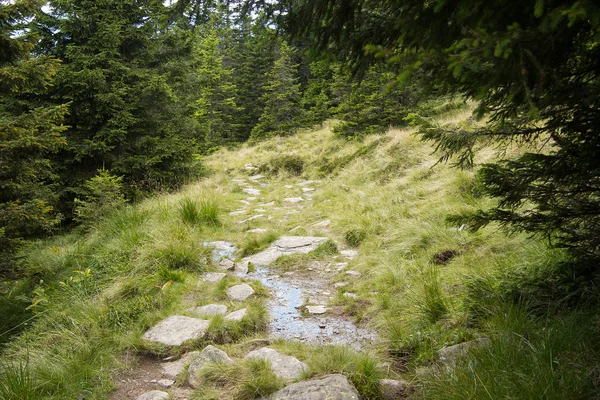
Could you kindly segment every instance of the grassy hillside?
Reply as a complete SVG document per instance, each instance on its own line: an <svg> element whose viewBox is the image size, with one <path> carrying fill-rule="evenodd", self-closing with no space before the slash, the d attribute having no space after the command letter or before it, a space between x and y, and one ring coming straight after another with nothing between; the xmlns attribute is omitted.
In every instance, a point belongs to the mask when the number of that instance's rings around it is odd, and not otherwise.
<svg viewBox="0 0 600 400"><path fill-rule="evenodd" d="M241 256L256 252L283 234L327 236L342 248L359 250L349 267L361 273L361 279L350 279L341 271L333 280L349 284L338 288L331 305L341 306L356 322L378 329L381 341L362 355L350 350L329 349L325 352L305 345L281 342L276 345L312 365L310 375L339 371L354 377L364 397L377 397L375 378L400 376L412 384L411 397L432 399L567 398L596 398L600 380L597 305L598 291L592 283L570 273L563 252L548 249L545 242L518 234L508 236L493 225L474 233L446 223L447 215L493 205L493 200L481 197L473 171L460 171L438 163L435 153L408 129L395 129L357 141L338 140L326 125L320 129L215 153L206 160L210 171L205 179L191 184L176 194L164 194L118 210L85 230L37 243L26 250L23 262L31 274L12 286L6 285L0 305L4 315L2 380L0 398L108 398L120 373L134 366L140 355L171 355L178 350L149 345L140 339L146 329L167 315L184 312L199 301L224 300L226 284L208 285L199 279L199 274L213 269L206 241L227 240L237 244ZM180 352L216 342L235 354L235 343L264 336L268 317L263 303L270 293L256 281L248 281L259 295L247 304L251 318L237 325L213 319L206 341L187 345ZM246 366L247 370L232 370L214 381L218 383L195 392L195 398L252 397L255 376L263 376L259 366ZM444 347L487 336L491 344L474 350L450 368L440 366L435 353ZM265 215L245 223L228 213L238 210L247 197L240 180L258 172L266 176L267 187L246 207L245 216ZM281 199L304 195L299 183L309 180L315 193L292 210ZM470 109L440 116L442 124L469 123ZM283 258L272 268L286 270L315 256ZM482 151L479 162L494 158L494 150ZM248 228L264 228L266 234L247 233ZM274 201L274 207L266 210L260 205ZM509 155L526 149L504 149ZM243 279L228 277L227 285ZM331 223L312 226L327 219Z"/></svg>

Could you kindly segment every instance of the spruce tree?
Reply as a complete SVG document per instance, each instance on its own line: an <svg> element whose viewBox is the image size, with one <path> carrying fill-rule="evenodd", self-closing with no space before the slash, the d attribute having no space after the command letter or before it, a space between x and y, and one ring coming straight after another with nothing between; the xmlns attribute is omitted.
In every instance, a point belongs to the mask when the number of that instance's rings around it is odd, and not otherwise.
<svg viewBox="0 0 600 400"><path fill-rule="evenodd" d="M292 133L292 131L302 125L302 111L300 105L301 96L300 91L300 85L297 77L298 65L294 64L292 58L294 51L287 43L281 42L279 46L279 55L272 68L267 74L267 82L264 88L264 93L261 99L264 105L263 111L257 125L253 129L251 133L251 139L255 140L276 135L286 135Z"/></svg>
<svg viewBox="0 0 600 400"><path fill-rule="evenodd" d="M38 12L44 1L20 1L15 3L0 5L0 89L3 93L0 99L0 272L4 272L14 261L13 257L25 240L45 232L57 224L60 218L54 207L57 199L56 177L50 161L51 156L65 145L63 120L67 110L65 106L54 106L40 101L53 79L60 62L53 57L34 56L30 53L36 40L35 36L23 30L24 24Z"/></svg>
<svg viewBox="0 0 600 400"><path fill-rule="evenodd" d="M236 118L241 108L236 105L237 89L233 81L234 69L227 67L224 63L223 49L220 45L224 38L225 33L216 27L216 14L211 22L203 27L196 40L194 48L194 55L197 65L196 71L199 94L196 104L195 117L199 124L199 129L206 147L236 140L236 135L239 125Z"/></svg>

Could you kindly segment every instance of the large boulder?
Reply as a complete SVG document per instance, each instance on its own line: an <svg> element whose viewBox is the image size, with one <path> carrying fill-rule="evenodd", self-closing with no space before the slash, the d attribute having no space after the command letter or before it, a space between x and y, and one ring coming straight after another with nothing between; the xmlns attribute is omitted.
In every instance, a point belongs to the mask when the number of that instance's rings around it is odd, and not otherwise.
<svg viewBox="0 0 600 400"><path fill-rule="evenodd" d="M489 345L490 339L486 337L482 337L471 341L462 343L444 348L438 351L437 354L439 361L447 366L451 367L455 364L457 359L466 355L471 349L478 348Z"/></svg>
<svg viewBox="0 0 600 400"><path fill-rule="evenodd" d="M205 366L211 363L226 364L233 364L233 360L223 351L211 345L209 345L203 349L200 353L191 363L188 368L188 381L191 387L197 388L201 383L198 377L199 371Z"/></svg>
<svg viewBox="0 0 600 400"><path fill-rule="evenodd" d="M317 249L322 244L328 241L329 239L325 237L297 236L284 236L273 243L266 249L258 253L248 257L246 257L242 260L257 265L267 265L273 262L282 255L302 254L306 254Z"/></svg>
<svg viewBox="0 0 600 400"><path fill-rule="evenodd" d="M198 339L203 337L209 325L209 321L177 315L173 315L163 320L146 332L143 336L144 339L160 343L171 346L181 346L186 340Z"/></svg>
<svg viewBox="0 0 600 400"><path fill-rule="evenodd" d="M274 374L279 377L284 379L291 380L299 378L303 372L307 369L307 365L294 357L282 354L273 349L264 346L263 348L252 351L245 356L245 359L260 359L268 361L271 365L271 368Z"/></svg>
<svg viewBox="0 0 600 400"><path fill-rule="evenodd" d="M359 394L355 387L351 384L345 376L337 374L331 375L318 379L300 382L290 385L270 396L268 399L273 400L360 400Z"/></svg>
<svg viewBox="0 0 600 400"><path fill-rule="evenodd" d="M188 311L201 315L213 316L216 315L225 315L228 309L226 305L212 304L203 306L190 308Z"/></svg>
<svg viewBox="0 0 600 400"><path fill-rule="evenodd" d="M164 375L171 378L175 378L183 372L186 366L190 364L195 358L199 356L200 352L198 351L195 351L184 354L179 360L161 363L161 367Z"/></svg>
<svg viewBox="0 0 600 400"><path fill-rule="evenodd" d="M243 301L255 293L253 289L250 285L246 284L236 285L228 288L226 292L229 298L236 301Z"/></svg>

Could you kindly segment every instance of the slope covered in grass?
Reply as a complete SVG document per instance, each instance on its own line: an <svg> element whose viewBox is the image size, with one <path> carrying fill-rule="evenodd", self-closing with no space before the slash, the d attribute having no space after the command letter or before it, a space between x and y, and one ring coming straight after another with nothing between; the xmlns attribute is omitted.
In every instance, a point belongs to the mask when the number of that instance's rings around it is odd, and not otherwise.
<svg viewBox="0 0 600 400"><path fill-rule="evenodd" d="M377 398L376 378L401 376L413 386L409 395L415 398L589 398L599 394L597 292L591 282L570 273L563 252L548 249L545 242L518 234L508 236L493 225L474 233L446 222L448 215L492 205L494 200L481 197L473 171L461 171L438 163L432 148L419 141L410 129L395 129L352 142L335 137L328 126L284 138L273 138L255 145L217 151L206 160L210 175L174 194L164 194L118 210L92 228L38 243L26 250L24 262L31 275L4 291L0 306L13 314L3 331L3 377L0 392L5 398L108 398L118 375L140 355L172 355L175 350L145 344L140 337L149 326L172 313L184 314L190 306L225 299L225 287L242 279L230 276L217 285L208 285L200 280L200 274L214 269L205 241L228 240L237 245L240 257L259 251L284 234L328 236L342 248L359 251L348 267L361 275L354 280L342 271L333 278L339 284L330 305L339 306L357 322L379 331L378 345L365 350L367 357L334 349L323 352L310 346L281 341L275 345L311 365L308 375L339 372L349 375L366 398ZM236 352L234 344L245 338L265 337L267 319L264 301L270 293L257 282L249 281L259 295L247 303L251 317L243 324L223 324L222 320L213 322L205 341L189 344L178 352L198 348L211 341ZM218 373L209 371L208 385L194 394L198 398L252 397L260 378L250 372L261 367L250 365ZM450 369L437 364L437 350L481 337L490 337L490 345L474 350ZM268 186L250 202L241 181L259 172ZM469 109L439 117L441 123L468 123ZM280 260L274 269L307 262L307 258L293 257ZM305 199L292 210L283 199L296 197ZM494 156L492 149L481 153L479 162ZM266 230L262 235L246 231L258 228ZM504 149L509 155L525 149ZM255 214L263 217L240 223Z"/></svg>

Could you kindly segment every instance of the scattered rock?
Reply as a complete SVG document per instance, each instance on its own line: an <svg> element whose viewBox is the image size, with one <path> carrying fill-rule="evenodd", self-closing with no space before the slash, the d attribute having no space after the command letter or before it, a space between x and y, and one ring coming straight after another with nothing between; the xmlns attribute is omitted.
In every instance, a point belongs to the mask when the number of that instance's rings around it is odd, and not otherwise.
<svg viewBox="0 0 600 400"><path fill-rule="evenodd" d="M204 281L214 283L221 281L226 275L225 273L221 273L209 272L211 273L206 273L202 276Z"/></svg>
<svg viewBox="0 0 600 400"><path fill-rule="evenodd" d="M311 227L317 228L321 228L328 227L330 225L331 221L329 220L325 220L318 223L311 225Z"/></svg>
<svg viewBox="0 0 600 400"><path fill-rule="evenodd" d="M249 262L247 261L242 261L235 264L235 268L234 271L239 275L245 275L248 273L249 267Z"/></svg>
<svg viewBox="0 0 600 400"><path fill-rule="evenodd" d="M194 352L187 353L182 357L178 360L170 362L161 363L162 370L164 375L171 378L175 378L183 372L185 368L185 366L190 364L200 353L199 351L192 351Z"/></svg>
<svg viewBox="0 0 600 400"><path fill-rule="evenodd" d="M259 204L259 206L264 207L268 207L273 206L275 205L275 201L271 201L271 202Z"/></svg>
<svg viewBox="0 0 600 400"><path fill-rule="evenodd" d="M357 256L358 256L358 251L354 250L342 250L341 252L340 250L340 255L341 255L348 258L353 258Z"/></svg>
<svg viewBox="0 0 600 400"><path fill-rule="evenodd" d="M249 201L245 200L239 200L240 202L246 205L250 205L251 203Z"/></svg>
<svg viewBox="0 0 600 400"><path fill-rule="evenodd" d="M254 228L256 229L252 229L245 232L249 233L253 233L260 234L267 233L268 231L267 229L261 228Z"/></svg>
<svg viewBox="0 0 600 400"><path fill-rule="evenodd" d="M273 349L266 347L252 351L246 355L245 359L261 359L266 360L271 363L271 368L275 375L283 379L296 379L300 377L303 372L307 369L307 365L294 357L282 354Z"/></svg>
<svg viewBox="0 0 600 400"><path fill-rule="evenodd" d="M238 224L242 224L245 223L261 218L265 217L264 216L263 214L258 214L238 222Z"/></svg>
<svg viewBox="0 0 600 400"><path fill-rule="evenodd" d="M309 181L305 181L298 184L298 186L306 186L311 184L315 182L316 181L311 180L307 180Z"/></svg>
<svg viewBox="0 0 600 400"><path fill-rule="evenodd" d="M300 382L290 385L268 397L271 400L360 400L359 394L355 387L351 384L345 376L339 374L335 374L312 380Z"/></svg>
<svg viewBox="0 0 600 400"><path fill-rule="evenodd" d="M302 188L302 191L305 193L315 191L315 189L313 188L309 188L306 187Z"/></svg>
<svg viewBox="0 0 600 400"><path fill-rule="evenodd" d="M209 321L177 315L173 315L163 320L146 332L143 336L144 339L160 343L171 346L179 346L188 340L195 339L203 337L209 325Z"/></svg>
<svg viewBox="0 0 600 400"><path fill-rule="evenodd" d="M312 200L313 197L312 194L308 193L304 193L303 196L308 200Z"/></svg>
<svg viewBox="0 0 600 400"><path fill-rule="evenodd" d="M285 185L284 187L288 189L292 189L293 187L293 185Z"/></svg>
<svg viewBox="0 0 600 400"><path fill-rule="evenodd" d="M247 313L247 309L243 307L243 309L238 310L231 313L225 316L224 319L229 321L240 321L245 317Z"/></svg>
<svg viewBox="0 0 600 400"><path fill-rule="evenodd" d="M301 228L301 226L297 226L289 230L290 233L295 231Z"/></svg>
<svg viewBox="0 0 600 400"><path fill-rule="evenodd" d="M271 263L281 256L295 254L306 254L318 248L322 244L328 241L330 239L323 237L316 237L288 236L284 236L273 243L269 248L251 256L242 259L257 265L267 265Z"/></svg>
<svg viewBox="0 0 600 400"><path fill-rule="evenodd" d="M248 179L252 181L255 181L265 178L265 176L261 174L257 174L259 175L254 175L249 177Z"/></svg>
<svg viewBox="0 0 600 400"><path fill-rule="evenodd" d="M247 182L243 179L232 179L232 182L240 184L246 183Z"/></svg>
<svg viewBox="0 0 600 400"><path fill-rule="evenodd" d="M347 267L348 265L349 264L345 262L343 263L336 263L334 266L336 267L337 271L341 271Z"/></svg>
<svg viewBox="0 0 600 400"><path fill-rule="evenodd" d="M189 366L188 371L188 382L193 388L197 388L201 383L198 378L198 372L205 366L210 363L227 364L233 364L233 360L223 351L211 345L207 345L192 362Z"/></svg>
<svg viewBox="0 0 600 400"><path fill-rule="evenodd" d="M232 216L242 215L247 213L247 211L245 210L239 210L231 212L230 211L229 215Z"/></svg>
<svg viewBox="0 0 600 400"><path fill-rule="evenodd" d="M250 197L246 198L246 201L250 201L248 202L254 201L258 198L255 197Z"/></svg>
<svg viewBox="0 0 600 400"><path fill-rule="evenodd" d="M347 282L338 282L334 284L334 287L337 288L341 288L346 286L350 284Z"/></svg>
<svg viewBox="0 0 600 400"><path fill-rule="evenodd" d="M252 196L257 196L261 193L259 189L251 188L244 188L243 191L244 192Z"/></svg>
<svg viewBox="0 0 600 400"><path fill-rule="evenodd" d="M325 306L321 305L316 305L314 306L306 306L307 311L311 314L322 314L326 313L327 309Z"/></svg>
<svg viewBox="0 0 600 400"><path fill-rule="evenodd" d="M169 388L173 386L175 382L174 380L166 379L161 379L157 381L158 384L166 388Z"/></svg>
<svg viewBox="0 0 600 400"><path fill-rule="evenodd" d="M272 341L268 339L255 339L240 343L236 346L241 347L248 347L263 346L267 346L272 344Z"/></svg>
<svg viewBox="0 0 600 400"><path fill-rule="evenodd" d="M225 315L227 312L227 306L223 305L214 304L210 304L204 306L191 308L189 311L202 315L207 315L211 316L216 315Z"/></svg>
<svg viewBox="0 0 600 400"><path fill-rule="evenodd" d="M248 170L249 171L253 171L258 169L259 168L250 163L248 163L244 165L244 169Z"/></svg>
<svg viewBox="0 0 600 400"><path fill-rule="evenodd" d="M357 271L351 270L347 271L346 270L346 275L350 276L354 276L357 277L361 276L361 273Z"/></svg>
<svg viewBox="0 0 600 400"><path fill-rule="evenodd" d="M262 212L260 213L266 212L266 210L261 208L257 208L253 210L256 212Z"/></svg>
<svg viewBox="0 0 600 400"><path fill-rule="evenodd" d="M243 301L255 293L255 292L251 286L247 284L241 284L239 285L233 286L227 289L227 294L230 299L237 301Z"/></svg>
<svg viewBox="0 0 600 400"><path fill-rule="evenodd" d="M380 381L381 391L382 389L383 400L391 400L402 399L407 397L409 393L409 386L407 382L400 380L382 379Z"/></svg>
<svg viewBox="0 0 600 400"><path fill-rule="evenodd" d="M169 394L165 392L157 390L153 390L151 391L143 394L139 396L138 396L136 400L166 400L170 398Z"/></svg>
<svg viewBox="0 0 600 400"><path fill-rule="evenodd" d="M358 299L358 295L354 293L351 293L347 292L343 294L344 297L354 299Z"/></svg>
<svg viewBox="0 0 600 400"><path fill-rule="evenodd" d="M467 354L469 350L475 348L479 348L490 344L490 339L486 337L482 337L474 340L447 347L442 349L437 352L438 359L444 364L448 366L453 366L455 363L457 358L461 357Z"/></svg>
<svg viewBox="0 0 600 400"><path fill-rule="evenodd" d="M224 259L220 261L218 267L221 270L233 270L235 266L235 263L232 261L228 259Z"/></svg>
<svg viewBox="0 0 600 400"><path fill-rule="evenodd" d="M300 197L294 197L290 198L284 198L284 201L290 203L296 203L304 201L304 199Z"/></svg>

